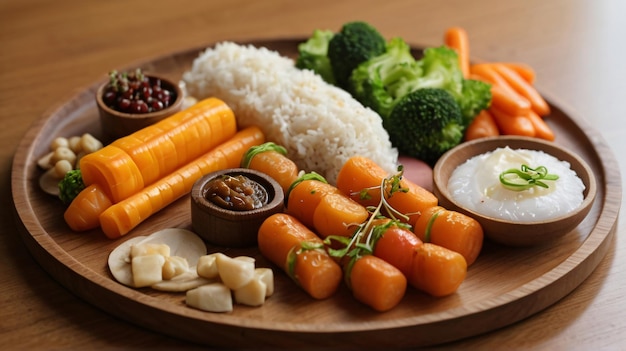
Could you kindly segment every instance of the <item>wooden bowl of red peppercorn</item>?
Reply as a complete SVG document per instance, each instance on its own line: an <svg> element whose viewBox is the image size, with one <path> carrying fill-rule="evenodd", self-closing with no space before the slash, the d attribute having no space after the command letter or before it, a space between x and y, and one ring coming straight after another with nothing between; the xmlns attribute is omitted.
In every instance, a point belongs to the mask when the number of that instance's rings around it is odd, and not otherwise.
<svg viewBox="0 0 626 351"><path fill-rule="evenodd" d="M178 83L156 73L147 73L138 69L124 72L113 71L109 73L109 79L98 88L96 95L96 100L104 139L113 140L131 134L136 131L155 123L181 110L183 105L183 93Z"/></svg>

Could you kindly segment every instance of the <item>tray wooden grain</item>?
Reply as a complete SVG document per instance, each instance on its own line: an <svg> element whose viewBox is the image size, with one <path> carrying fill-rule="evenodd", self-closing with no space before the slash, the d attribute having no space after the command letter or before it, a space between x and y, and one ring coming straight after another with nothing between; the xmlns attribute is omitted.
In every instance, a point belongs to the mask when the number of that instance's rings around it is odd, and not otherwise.
<svg viewBox="0 0 626 351"><path fill-rule="evenodd" d="M111 242L99 230L83 233L71 232L62 219L63 208L59 201L42 192L37 185L40 172L36 165L37 159L44 154L53 138L89 132L101 136L94 96L98 81L52 109L33 124L24 137L14 157L11 182L16 217L22 238L37 261L59 282L80 297L105 311L125 320L168 335L208 345L246 347L263 345L284 347L343 346L357 347L422 346L443 343L487 332L521 320L555 303L574 289L593 271L607 251L614 233L621 202L621 182L617 163L600 135L583 120L550 99L552 111L548 121L558 135L555 142L570 148L586 160L595 171L599 186L597 199L590 213L580 226L554 244L531 248L508 248L487 242L477 262L470 268L467 278L456 294L443 298L432 298L410 288L399 306L387 313L378 313L355 301L344 286L333 298L316 302L299 289L275 266L276 293L260 308L237 305L232 313L222 314L204 312L185 307L183 294L162 293L148 289L137 290L125 287L113 280L106 265L109 252L123 241L138 235L145 235L165 227L180 227L191 229L189 197L185 197L152 217L122 239ZM140 67L178 78L203 48L193 49L128 66L128 68ZM295 56L297 45L302 38L250 41L253 45L270 47L288 56ZM254 249L228 249L209 247L209 251L222 251L230 255L244 254L256 257L258 266L272 266Z"/></svg>

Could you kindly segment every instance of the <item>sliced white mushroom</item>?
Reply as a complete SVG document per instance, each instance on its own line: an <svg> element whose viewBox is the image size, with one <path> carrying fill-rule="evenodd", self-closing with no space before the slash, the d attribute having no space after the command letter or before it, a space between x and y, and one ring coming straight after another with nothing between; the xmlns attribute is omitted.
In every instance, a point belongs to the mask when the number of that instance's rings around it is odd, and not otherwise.
<svg viewBox="0 0 626 351"><path fill-rule="evenodd" d="M209 279L202 277L198 276L192 269L188 271L176 276L170 280L164 280L151 286L153 289L166 292L185 292L189 290L194 289L200 286L216 282L218 282L214 279Z"/></svg>
<svg viewBox="0 0 626 351"><path fill-rule="evenodd" d="M60 192L58 184L59 184L60 180L57 176L54 168L50 168L40 176L39 181L40 188L45 192L51 195L58 196Z"/></svg>
<svg viewBox="0 0 626 351"><path fill-rule="evenodd" d="M38 159L37 163L39 167L45 170L47 170L53 167L53 165L51 162L52 155L54 154L54 151L51 151Z"/></svg>
<svg viewBox="0 0 626 351"><path fill-rule="evenodd" d="M186 304L191 307L210 312L231 312L233 308L232 294L230 289L222 283L210 283L212 284L203 285L194 289L188 290L186 293Z"/></svg>
<svg viewBox="0 0 626 351"><path fill-rule="evenodd" d="M225 255L217 255L217 266L220 279L226 286L233 290L239 289L250 282L254 277L255 264L249 260L231 258Z"/></svg>

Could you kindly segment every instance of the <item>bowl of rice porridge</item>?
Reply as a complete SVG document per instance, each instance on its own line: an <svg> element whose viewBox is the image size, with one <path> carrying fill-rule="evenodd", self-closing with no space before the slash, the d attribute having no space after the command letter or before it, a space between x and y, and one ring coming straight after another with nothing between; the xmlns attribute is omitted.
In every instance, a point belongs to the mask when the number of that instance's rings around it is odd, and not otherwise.
<svg viewBox="0 0 626 351"><path fill-rule="evenodd" d="M449 151L440 158L433 169L433 191L443 207L461 212L474 218L482 225L486 236L493 241L510 246L532 246L552 241L574 230L590 211L597 192L596 180L591 169L584 160L572 152L552 142L534 138L515 136L502 136L466 142Z"/></svg>

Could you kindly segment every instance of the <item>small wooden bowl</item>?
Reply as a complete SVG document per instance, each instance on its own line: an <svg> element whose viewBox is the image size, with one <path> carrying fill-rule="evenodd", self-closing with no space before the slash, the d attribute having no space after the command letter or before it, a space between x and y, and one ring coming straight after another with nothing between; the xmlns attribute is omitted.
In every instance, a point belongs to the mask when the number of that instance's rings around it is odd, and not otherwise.
<svg viewBox="0 0 626 351"><path fill-rule="evenodd" d="M280 185L272 178L261 172L243 168L234 168L215 172L205 175L194 184L191 193L191 208L192 226L195 232L210 244L227 247L249 247L257 244L258 229L264 220L271 215L283 211L284 207L284 194ZM205 194L206 186L210 181L224 175L230 175L235 176L242 175L264 187L268 194L268 203L263 207L252 210L241 211L225 209L206 199Z"/></svg>
<svg viewBox="0 0 626 351"><path fill-rule="evenodd" d="M131 134L136 131L153 124L182 110L184 97L183 92L178 83L158 74L148 73L144 74L151 79L160 79L163 87L176 95L174 101L166 108L162 110L154 112L139 114L126 113L115 110L106 105L103 100L103 94L109 82L108 80L99 87L96 93L96 100L104 139L109 140L114 140L127 135Z"/></svg>
<svg viewBox="0 0 626 351"><path fill-rule="evenodd" d="M591 169L584 160L575 154L553 143L534 138L511 136L491 137L463 143L449 151L440 158L433 169L433 192L439 199L441 206L463 213L476 219L482 226L486 237L496 242L510 246L531 246L545 243L558 238L574 230L587 215L591 208L597 192L596 180ZM450 176L456 167L472 157L506 146L515 149L524 149L542 151L570 164L570 168L574 170L585 186L583 201L581 205L575 210L566 215L550 220L544 220L532 222L519 222L489 217L472 210L463 207L453 200L447 187Z"/></svg>

